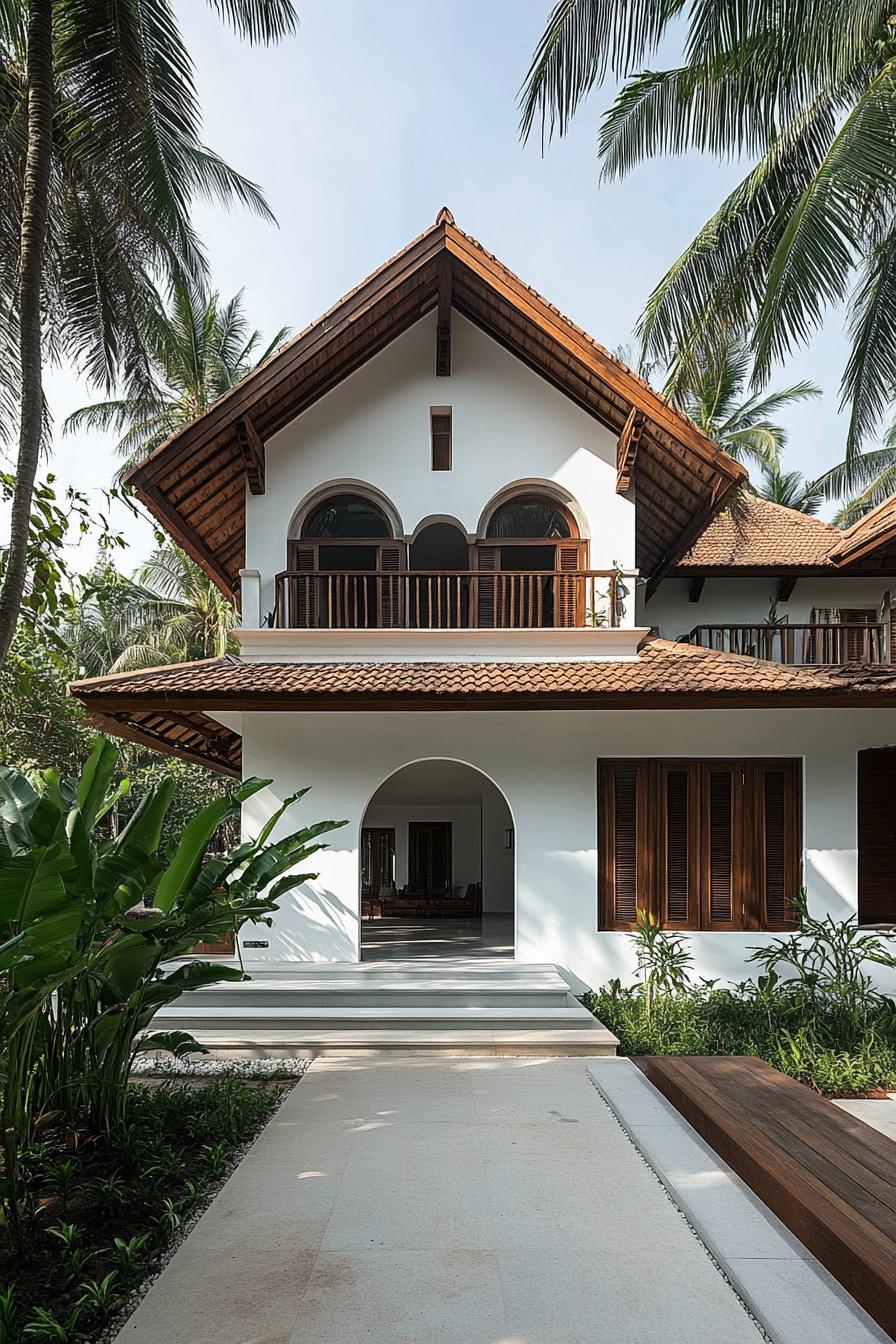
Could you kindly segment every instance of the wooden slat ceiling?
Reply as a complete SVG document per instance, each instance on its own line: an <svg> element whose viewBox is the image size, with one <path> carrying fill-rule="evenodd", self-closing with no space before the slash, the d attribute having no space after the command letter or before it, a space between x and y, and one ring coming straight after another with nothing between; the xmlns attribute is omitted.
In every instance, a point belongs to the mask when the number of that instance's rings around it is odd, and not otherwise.
<svg viewBox="0 0 896 1344"><path fill-rule="evenodd" d="M224 396L211 409L164 444L126 478L149 509L226 593L235 589L244 559L246 464L235 422L247 417L263 443L431 310L438 302L439 284L451 283L451 305L619 436L633 407L645 415L632 474L632 485L638 513L636 564L654 583L682 553L745 475L744 470L626 366L609 354L455 225L449 211L442 210L435 224Z"/></svg>

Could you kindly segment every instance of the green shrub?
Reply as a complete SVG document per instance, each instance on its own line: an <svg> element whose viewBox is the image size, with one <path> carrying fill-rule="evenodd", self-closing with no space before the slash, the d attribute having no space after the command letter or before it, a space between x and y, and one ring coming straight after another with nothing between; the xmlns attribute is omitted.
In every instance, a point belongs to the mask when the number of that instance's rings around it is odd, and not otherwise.
<svg viewBox="0 0 896 1344"><path fill-rule="evenodd" d="M809 914L805 891L791 902L797 913L797 929L751 950L750 960L762 966L764 974L725 989L712 982L695 983L690 976L691 958L681 934L664 931L656 921L640 914L631 938L635 947L638 983L625 988L617 979L582 999L592 1012L619 1037L622 1054L753 1055L828 1095L847 1095L896 1088L896 1005L876 989L868 967L875 965L896 968L896 960L876 934L860 931L855 920L816 919Z"/></svg>
<svg viewBox="0 0 896 1344"><path fill-rule="evenodd" d="M238 813L241 803L271 781L251 779L202 808L184 825L178 842L162 850L161 839L174 788L168 777L145 796L121 833L109 836L104 819L128 785L111 785L118 754L110 742L98 738L81 778L71 782L48 770L36 789L19 771L0 766L0 1065L2 1072L0 1200L13 1230L18 1222L19 1154L39 1138L42 1127L59 1116L73 1132L108 1133L126 1120L127 1080L136 1051L142 1046L182 1051L200 1049L184 1032L142 1037L158 1010L184 992L219 980L244 978L240 969L215 962L188 961L171 969L167 963L252 921L269 922L280 898L311 875L299 867L324 846L318 838L339 823L324 820L272 842L274 826L306 789L287 799L258 835L225 854L206 857L209 843L224 821Z"/></svg>
<svg viewBox="0 0 896 1344"><path fill-rule="evenodd" d="M584 997L585 1005L620 1039L620 1052L626 1055L664 1054L723 1055L753 1055L827 1095L849 1095L896 1087L896 1026L892 1012L885 1006L867 1016L861 1035L847 1031L841 1014L819 1005L812 1006L793 994L778 994L771 1000L734 988L695 987L657 1000L651 1011L638 987L624 988L614 983Z"/></svg>
<svg viewBox="0 0 896 1344"><path fill-rule="evenodd" d="M204 1190L223 1176L240 1148L269 1120L283 1093L282 1085L254 1086L228 1078L195 1086L184 1082L129 1086L126 1121L115 1131L69 1151L64 1129L47 1127L38 1142L21 1154L21 1235L15 1240L0 1226L0 1280L12 1285L0 1293L0 1344L23 1340L72 1341L95 1339L153 1267L172 1238L204 1201Z"/></svg>

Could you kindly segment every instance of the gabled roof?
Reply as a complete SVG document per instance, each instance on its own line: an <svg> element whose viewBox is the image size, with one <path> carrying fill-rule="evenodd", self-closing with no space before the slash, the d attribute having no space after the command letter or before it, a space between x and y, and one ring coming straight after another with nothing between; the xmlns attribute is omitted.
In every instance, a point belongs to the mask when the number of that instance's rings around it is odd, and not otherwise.
<svg viewBox="0 0 896 1344"><path fill-rule="evenodd" d="M832 550L844 537L843 532L834 525L751 494L744 492L735 503L713 517L693 546L675 566L676 573L703 573L716 570L721 571L780 572L784 570L829 568Z"/></svg>
<svg viewBox="0 0 896 1344"><path fill-rule="evenodd" d="M633 661L550 662L280 663L244 662L234 656L114 675L72 684L70 690L107 732L135 739L234 774L239 771L240 737L210 717L217 710L254 712L285 711L544 709L863 707L884 705L896 708L896 667L791 667L649 637Z"/></svg>
<svg viewBox="0 0 896 1344"><path fill-rule="evenodd" d="M735 502L715 515L687 553L676 563L673 573L679 576L824 573L828 576L864 573L896 574L896 494L847 530L744 491Z"/></svg>
<svg viewBox="0 0 896 1344"><path fill-rule="evenodd" d="M644 381L505 267L441 210L436 223L407 246L131 472L126 479L156 518L226 592L235 587L243 560L246 479L254 490L263 489L263 443L431 310L438 308L441 325L454 307L620 437L620 488L633 487L637 503L637 563L646 577L655 579L688 547L746 472Z"/></svg>
<svg viewBox="0 0 896 1344"><path fill-rule="evenodd" d="M888 568L892 572L896 558L896 495L893 495L847 530L838 533L839 543L831 552L831 561L840 568L860 564L866 567Z"/></svg>

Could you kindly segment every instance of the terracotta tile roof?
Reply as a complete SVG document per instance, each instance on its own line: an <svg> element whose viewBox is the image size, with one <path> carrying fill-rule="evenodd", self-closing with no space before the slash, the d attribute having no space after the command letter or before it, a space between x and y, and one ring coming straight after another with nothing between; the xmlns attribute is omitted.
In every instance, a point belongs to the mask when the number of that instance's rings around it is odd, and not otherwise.
<svg viewBox="0 0 896 1344"><path fill-rule="evenodd" d="M896 538L896 495L893 495L847 530L838 533L839 544L832 549L831 558L836 565L842 566L866 557L893 543Z"/></svg>
<svg viewBox="0 0 896 1344"><path fill-rule="evenodd" d="M831 524L750 494L744 494L735 507L723 510L713 518L690 550L677 564L675 572L689 572L715 568L786 569L830 566L832 553L844 537L843 531Z"/></svg>
<svg viewBox="0 0 896 1344"><path fill-rule="evenodd" d="M110 708L151 704L158 707L185 705L196 709L322 706L406 702L499 703L509 708L513 701L573 704L584 707L654 699L679 705L684 699L707 707L716 701L752 699L766 703L787 698L841 701L884 692L896 702L896 668L796 668L652 638L645 643L637 660L597 662L453 662L299 663L245 662L233 657L122 674L73 684L70 691L88 704Z"/></svg>

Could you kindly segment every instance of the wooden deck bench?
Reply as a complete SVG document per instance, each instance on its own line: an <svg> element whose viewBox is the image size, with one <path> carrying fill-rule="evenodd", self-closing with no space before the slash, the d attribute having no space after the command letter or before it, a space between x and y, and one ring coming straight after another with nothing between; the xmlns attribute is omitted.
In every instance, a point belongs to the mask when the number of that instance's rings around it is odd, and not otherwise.
<svg viewBox="0 0 896 1344"><path fill-rule="evenodd" d="M701 1136L787 1226L880 1325L896 1339L896 1143L817 1094L754 1057L639 1057L633 1061Z"/></svg>

